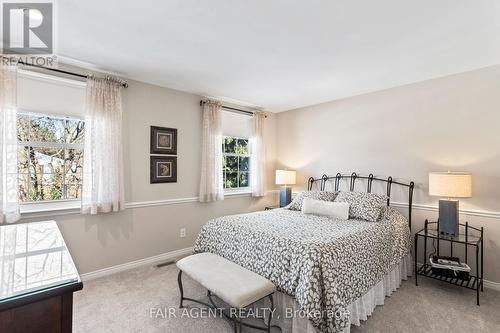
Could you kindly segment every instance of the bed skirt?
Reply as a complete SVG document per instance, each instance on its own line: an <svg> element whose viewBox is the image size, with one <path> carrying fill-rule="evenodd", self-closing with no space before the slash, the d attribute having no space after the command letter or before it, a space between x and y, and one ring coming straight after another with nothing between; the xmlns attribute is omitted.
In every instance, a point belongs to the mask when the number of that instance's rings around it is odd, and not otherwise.
<svg viewBox="0 0 500 333"><path fill-rule="evenodd" d="M386 296L389 296L400 287L401 281L412 275L412 265L411 254L403 258L400 263L379 282L366 293L351 304L348 308L350 312L350 321L351 325L359 326L361 322L367 320L374 310L377 305L383 305ZM291 296L280 292L276 292L274 297L276 310L272 320L272 324L281 327L283 333L316 333L316 330L307 318L299 316L289 316L291 309L293 309L293 313L300 313L300 307ZM346 333L350 333L350 326L343 331Z"/></svg>

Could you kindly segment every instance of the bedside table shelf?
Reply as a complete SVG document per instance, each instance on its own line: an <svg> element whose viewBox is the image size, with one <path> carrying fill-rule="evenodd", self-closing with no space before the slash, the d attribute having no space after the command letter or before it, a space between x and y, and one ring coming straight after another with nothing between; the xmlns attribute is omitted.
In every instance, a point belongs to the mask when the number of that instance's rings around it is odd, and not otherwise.
<svg viewBox="0 0 500 333"><path fill-rule="evenodd" d="M440 234L438 222L430 222L426 219L424 228L415 234L414 242L415 264L414 270L415 272L415 283L418 287L418 276L423 276L455 285L476 291L477 305L479 305L479 299L480 291L483 291L483 239L484 229L470 226L468 222L459 224L460 234L454 237L444 235ZM475 270L470 273L468 279L463 279L458 277L442 275L436 273L432 271L432 267L428 262L430 256L428 256L428 244L430 240L434 251L431 255L436 254L438 257L443 250L443 244L445 244L448 251L447 255L451 257L457 257L455 247L460 246L462 250L463 256L462 260L466 265L469 259L469 255L472 251L475 255ZM423 238L424 248L422 265L418 267L419 254L418 249L418 244L419 238ZM471 252L469 248L473 248Z"/></svg>
<svg viewBox="0 0 500 333"><path fill-rule="evenodd" d="M449 277L441 275L434 274L432 271L432 265L426 264L420 267L417 271L418 275L424 276L441 281L442 281L462 287L474 290L478 289L478 283L481 283L479 278L473 275L470 275L469 280L462 279Z"/></svg>

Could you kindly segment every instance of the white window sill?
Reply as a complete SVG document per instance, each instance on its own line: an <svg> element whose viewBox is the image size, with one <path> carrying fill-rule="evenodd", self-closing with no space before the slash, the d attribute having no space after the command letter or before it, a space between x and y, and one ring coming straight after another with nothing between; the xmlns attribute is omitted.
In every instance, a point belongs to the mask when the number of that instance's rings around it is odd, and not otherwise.
<svg viewBox="0 0 500 333"><path fill-rule="evenodd" d="M62 201L40 202L24 203L20 205L20 211L23 219L24 218L39 217L55 215L76 213L80 212L81 206L81 200L60 200Z"/></svg>
<svg viewBox="0 0 500 333"><path fill-rule="evenodd" d="M224 196L250 196L251 194L252 193L250 188L246 188L242 189L228 189L224 190Z"/></svg>

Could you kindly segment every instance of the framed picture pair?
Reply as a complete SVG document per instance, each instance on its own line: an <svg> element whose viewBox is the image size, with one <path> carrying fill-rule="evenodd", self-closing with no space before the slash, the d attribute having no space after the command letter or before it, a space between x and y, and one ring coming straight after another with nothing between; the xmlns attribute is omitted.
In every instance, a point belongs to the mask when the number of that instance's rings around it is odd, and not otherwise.
<svg viewBox="0 0 500 333"><path fill-rule="evenodd" d="M177 182L177 156L150 156L150 183L168 183ZM151 126L150 153L153 154L177 155L177 129L163 127Z"/></svg>

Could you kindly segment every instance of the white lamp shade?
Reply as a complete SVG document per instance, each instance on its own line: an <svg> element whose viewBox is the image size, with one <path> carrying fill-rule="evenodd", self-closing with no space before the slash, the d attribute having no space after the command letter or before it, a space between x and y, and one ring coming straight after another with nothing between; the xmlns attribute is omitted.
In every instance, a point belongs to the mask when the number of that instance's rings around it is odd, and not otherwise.
<svg viewBox="0 0 500 333"><path fill-rule="evenodd" d="M295 171L285 170L276 170L276 184L279 185L291 185L296 184L296 173Z"/></svg>
<svg viewBox="0 0 500 333"><path fill-rule="evenodd" d="M429 174L429 195L434 196L453 198L467 198L472 196L472 176L470 173L452 172L433 172Z"/></svg>

